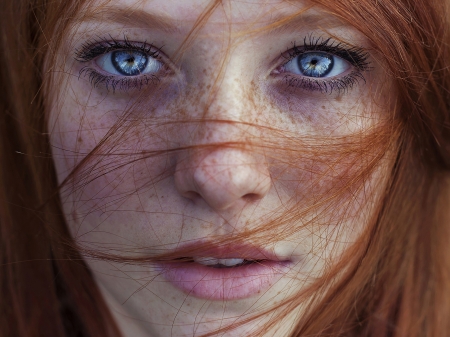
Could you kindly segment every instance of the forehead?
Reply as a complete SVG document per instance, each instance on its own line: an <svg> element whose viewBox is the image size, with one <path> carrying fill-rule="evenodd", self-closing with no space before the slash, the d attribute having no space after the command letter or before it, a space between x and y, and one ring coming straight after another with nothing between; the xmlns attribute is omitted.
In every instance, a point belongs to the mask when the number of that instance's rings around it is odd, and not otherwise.
<svg viewBox="0 0 450 337"><path fill-rule="evenodd" d="M282 7L289 7L290 9L302 7L298 1L296 6L291 3L278 0L252 0L248 1L236 0L227 0L223 1L209 0L193 0L187 1L171 0L167 1L161 0L145 0L141 1L131 0L120 0L121 2L131 4L140 4L141 8L145 10L168 15L172 17L177 17L181 20L186 21L194 21L198 19L199 15L208 9L215 8L220 9L212 12L208 22L218 24L229 22L244 24L256 19L260 19L261 15L265 15L271 12L278 12L282 10Z"/></svg>
<svg viewBox="0 0 450 337"><path fill-rule="evenodd" d="M193 29L207 27L207 29L199 29L198 33L209 33L220 32L225 29L229 32L251 32L256 29L266 28L272 30L280 26L293 30L297 29L301 25L303 29L307 26L321 27L327 29L346 25L337 18L304 1L262 0L191 0L187 1L173 0L119 0L109 1L105 4L104 0L95 0L88 3L78 21L87 22L99 22L120 24L142 28L156 28L174 33L189 34Z"/></svg>

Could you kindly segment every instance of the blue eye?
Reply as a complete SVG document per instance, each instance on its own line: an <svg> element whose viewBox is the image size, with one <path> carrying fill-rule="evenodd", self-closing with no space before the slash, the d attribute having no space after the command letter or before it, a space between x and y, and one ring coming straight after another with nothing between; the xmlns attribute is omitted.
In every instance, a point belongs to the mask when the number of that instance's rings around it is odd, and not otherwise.
<svg viewBox="0 0 450 337"><path fill-rule="evenodd" d="M143 52L134 50L116 50L102 55L96 62L97 65L105 71L111 74L125 76L135 76L143 74L153 74L158 72L162 66L161 62Z"/></svg>
<svg viewBox="0 0 450 337"><path fill-rule="evenodd" d="M284 66L284 71L286 71L303 76L316 78L331 77L339 75L347 71L350 67L349 63L341 58L328 53L320 52L305 52L295 57Z"/></svg>

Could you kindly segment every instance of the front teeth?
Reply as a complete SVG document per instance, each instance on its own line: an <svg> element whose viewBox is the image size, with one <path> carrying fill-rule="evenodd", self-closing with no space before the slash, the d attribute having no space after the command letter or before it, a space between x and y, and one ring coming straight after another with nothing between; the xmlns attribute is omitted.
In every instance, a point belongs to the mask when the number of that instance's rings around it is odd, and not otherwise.
<svg viewBox="0 0 450 337"><path fill-rule="evenodd" d="M216 265L220 264L229 267L233 266L238 265L244 262L244 259L233 258L227 259L218 259L210 257L194 257L193 259L195 262L200 264L209 266Z"/></svg>
<svg viewBox="0 0 450 337"><path fill-rule="evenodd" d="M234 266L240 264L244 262L244 259L241 259L235 258L233 259L219 259L219 264L221 264L229 267L230 266Z"/></svg>
<svg viewBox="0 0 450 337"><path fill-rule="evenodd" d="M204 265L215 265L219 263L219 259L214 258L210 257L194 257L194 262Z"/></svg>

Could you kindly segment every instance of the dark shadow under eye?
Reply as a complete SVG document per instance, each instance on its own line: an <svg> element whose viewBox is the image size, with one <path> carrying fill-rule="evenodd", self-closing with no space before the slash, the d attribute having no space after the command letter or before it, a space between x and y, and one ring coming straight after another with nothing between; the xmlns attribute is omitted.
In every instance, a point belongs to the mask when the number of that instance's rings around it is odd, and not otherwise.
<svg viewBox="0 0 450 337"><path fill-rule="evenodd" d="M133 76L137 75L142 74L147 66L148 62L148 56L142 52L136 51L119 50L112 52L111 57L111 61L113 66L118 73L127 76Z"/></svg>
<svg viewBox="0 0 450 337"><path fill-rule="evenodd" d="M302 54L297 57L297 62L300 73L305 76L312 77L324 77L328 75L333 69L334 64L334 60L332 56L326 53L315 52L311 52Z"/></svg>

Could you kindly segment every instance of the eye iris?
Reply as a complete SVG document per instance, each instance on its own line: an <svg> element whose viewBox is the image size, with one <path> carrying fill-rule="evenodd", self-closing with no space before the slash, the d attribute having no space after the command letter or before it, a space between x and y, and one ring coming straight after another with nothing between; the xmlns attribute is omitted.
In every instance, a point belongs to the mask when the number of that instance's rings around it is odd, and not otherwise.
<svg viewBox="0 0 450 337"><path fill-rule="evenodd" d="M113 67L121 74L127 76L133 76L141 74L145 69L148 63L148 57L143 53L136 51L114 51L111 56Z"/></svg>
<svg viewBox="0 0 450 337"><path fill-rule="evenodd" d="M334 64L333 57L325 53L320 53L314 52L316 53L306 53L298 57L298 65L300 70L303 75L310 77L323 77L330 73L333 68Z"/></svg>

